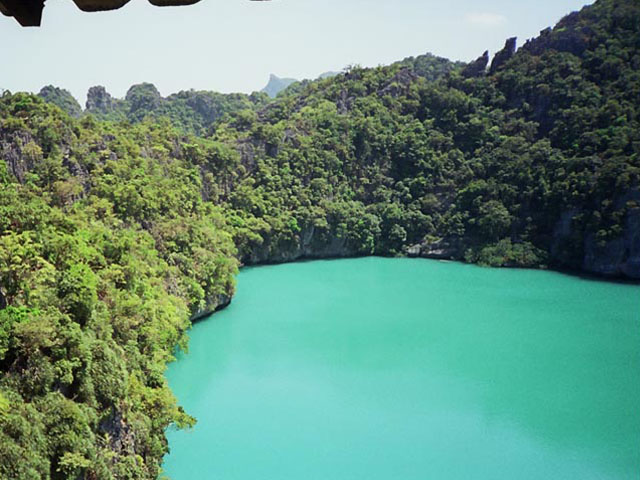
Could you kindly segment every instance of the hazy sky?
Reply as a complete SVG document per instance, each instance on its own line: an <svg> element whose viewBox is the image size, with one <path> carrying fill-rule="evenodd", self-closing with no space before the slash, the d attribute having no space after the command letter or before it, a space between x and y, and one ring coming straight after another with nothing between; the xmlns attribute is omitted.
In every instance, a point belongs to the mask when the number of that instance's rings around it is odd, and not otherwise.
<svg viewBox="0 0 640 480"><path fill-rule="evenodd" d="M429 52L452 59L470 61L487 49L492 53L503 47L506 37L518 35L519 45L568 13L592 1L588 0L448 0L274 0L270 2L251 2L247 0L204 0L193 6L160 8L151 6L146 0L133 0L123 8L114 12L83 13L69 0L47 0L41 28L22 28L12 19L0 15L0 88L38 92L43 85L51 84L69 89L84 106L87 88L103 84L112 95L122 98L131 84L147 81L154 83L163 95L190 88L223 91L249 92L263 88L271 71L281 77L312 78L325 71L339 71L348 64L374 66Z"/></svg>

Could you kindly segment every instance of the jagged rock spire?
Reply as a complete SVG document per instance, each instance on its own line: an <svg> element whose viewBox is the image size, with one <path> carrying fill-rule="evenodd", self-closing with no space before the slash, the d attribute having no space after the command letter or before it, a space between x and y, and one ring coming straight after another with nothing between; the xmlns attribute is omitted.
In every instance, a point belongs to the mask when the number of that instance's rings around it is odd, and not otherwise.
<svg viewBox="0 0 640 480"><path fill-rule="evenodd" d="M489 52L485 51L483 54L474 61L470 63L462 70L461 75L466 78L478 77L484 75L489 61Z"/></svg>
<svg viewBox="0 0 640 480"><path fill-rule="evenodd" d="M505 43L505 47L500 51L496 53L491 64L490 70L490 74L494 73L515 54L516 50L516 45L517 37L512 37L507 39Z"/></svg>

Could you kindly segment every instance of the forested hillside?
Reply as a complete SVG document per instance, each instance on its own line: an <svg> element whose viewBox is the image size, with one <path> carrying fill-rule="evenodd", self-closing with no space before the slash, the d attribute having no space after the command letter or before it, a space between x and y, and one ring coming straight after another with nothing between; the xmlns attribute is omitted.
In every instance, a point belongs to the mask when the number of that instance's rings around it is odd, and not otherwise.
<svg viewBox="0 0 640 480"><path fill-rule="evenodd" d="M0 232L0 369L0 477L10 479L75 478L82 473L87 478L156 478L166 445L164 430L168 424L186 425L193 421L177 407L162 375L176 345L185 346L189 317L226 299L233 291L233 275L236 270L235 250L221 208L201 199L201 179L192 165L175 157L176 150L186 148L167 123L142 124L135 127L98 123L91 116L77 123L57 109L25 94L5 95L0 102L0 156Z"/></svg>
<svg viewBox="0 0 640 480"><path fill-rule="evenodd" d="M640 4L634 0L601 0L516 50L511 40L490 64L486 54L467 67L428 55L373 69L354 67L336 77L295 84L271 101L264 95L221 97L204 92L185 92L163 99L150 83L132 87L125 100L116 100L97 87L83 113L59 89L49 88L38 96L5 92L0 101L0 435L0 479L156 479L167 445L164 432L168 425L187 426L194 420L178 407L162 374L177 345L185 348L189 320L228 302L234 291L234 277L238 264L287 261L302 257L405 254L458 259L490 265L565 268L618 277L640 278Z"/></svg>
<svg viewBox="0 0 640 480"><path fill-rule="evenodd" d="M310 83L300 90L286 92L263 110L237 112L231 121L221 123L206 141L231 152L223 157L202 150L202 169L220 201L235 210L235 223L252 234L235 235L243 262L278 261L304 256L405 253L459 259L493 265L562 267L609 275L640 277L639 142L639 7L637 2L603 1L563 19L553 31L547 30L516 53L514 38L495 57L487 74L487 54L470 66L457 70L431 56L431 69L411 60L375 69L355 68L333 79ZM442 72L426 77L422 71Z"/></svg>

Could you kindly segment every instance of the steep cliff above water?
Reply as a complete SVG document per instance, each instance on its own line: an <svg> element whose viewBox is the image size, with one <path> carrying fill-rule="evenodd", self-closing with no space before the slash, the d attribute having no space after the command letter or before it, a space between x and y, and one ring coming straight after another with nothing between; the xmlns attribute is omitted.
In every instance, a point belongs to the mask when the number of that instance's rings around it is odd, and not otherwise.
<svg viewBox="0 0 640 480"><path fill-rule="evenodd" d="M215 172L229 188L222 189L219 198L229 204L252 235L237 235L242 261L256 262L255 252L273 261L288 258L287 252L305 252L305 233L314 230L314 236L344 246L340 254L397 254L410 251L414 254L460 259L492 265L570 268L608 276L639 278L635 221L639 206L634 196L640 182L638 82L636 66L640 66L638 44L640 9L635 2L602 1L568 16L517 51L515 38L508 39L504 49L495 55L490 72L485 72L489 55L464 68L425 55L431 67L426 70L410 59L377 69L354 68L333 79L301 85L259 111L257 117L229 121L224 128L225 140L214 132L212 139L236 151L236 167ZM441 72L433 77L421 75L422 71ZM556 225L570 225L563 235ZM229 141L230 130L237 139Z"/></svg>

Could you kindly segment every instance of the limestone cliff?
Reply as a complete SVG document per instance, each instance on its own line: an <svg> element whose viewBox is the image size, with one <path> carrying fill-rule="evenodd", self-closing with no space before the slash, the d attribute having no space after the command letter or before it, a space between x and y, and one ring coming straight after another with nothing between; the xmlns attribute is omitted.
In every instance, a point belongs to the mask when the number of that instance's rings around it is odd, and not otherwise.
<svg viewBox="0 0 640 480"><path fill-rule="evenodd" d="M576 220L585 212L575 209L563 212L562 216L557 223L554 233L552 255L555 261L562 265L567 265L587 272L610 277L626 277L640 280L640 191L634 190L619 197L616 202L618 207L629 206L626 216L623 221L621 235L599 239L598 232L581 232L575 230L578 228ZM578 254L571 263L572 256L562 244L567 244ZM582 238L582 242L576 246L572 239L577 238Z"/></svg>
<svg viewBox="0 0 640 480"><path fill-rule="evenodd" d="M461 71L461 75L466 78L470 78L477 77L484 75L486 71L489 60L489 52L485 51L482 56L481 56L474 61L469 64Z"/></svg>
<svg viewBox="0 0 640 480"><path fill-rule="evenodd" d="M104 86L95 86L88 89L86 104L86 112L101 117L108 117L119 111L122 106L122 101L114 98L107 92Z"/></svg>
<svg viewBox="0 0 640 480"><path fill-rule="evenodd" d="M513 57L516 51L516 44L517 38L513 37L506 40L504 48L500 51L496 53L493 59L491 64L489 73L493 74L499 70L507 61Z"/></svg>
<svg viewBox="0 0 640 480"><path fill-rule="evenodd" d="M206 297L205 304L195 309L190 318L193 323L204 318L219 310L226 308L232 302L233 293L229 292L228 294L212 294Z"/></svg>

